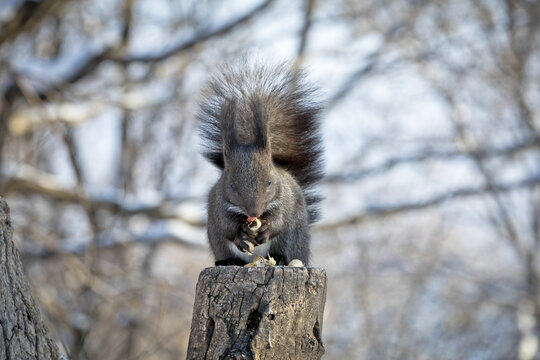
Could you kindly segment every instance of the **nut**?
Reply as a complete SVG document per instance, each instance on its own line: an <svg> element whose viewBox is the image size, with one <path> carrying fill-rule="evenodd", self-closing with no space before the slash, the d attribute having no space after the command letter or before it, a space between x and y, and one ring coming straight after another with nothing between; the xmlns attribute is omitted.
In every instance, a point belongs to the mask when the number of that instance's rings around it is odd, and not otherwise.
<svg viewBox="0 0 540 360"><path fill-rule="evenodd" d="M250 223L249 222L248 226L252 233L256 236L258 235L258 230L261 226L262 225L261 221L257 218L253 218L255 219Z"/></svg>
<svg viewBox="0 0 540 360"><path fill-rule="evenodd" d="M252 253L254 250L254 244L246 240L244 240L244 242L249 248L249 250L248 251L244 251L250 255L252 255Z"/></svg>
<svg viewBox="0 0 540 360"><path fill-rule="evenodd" d="M289 262L288 266L295 267L303 267L305 266L303 262L301 260L297 259L294 259Z"/></svg>

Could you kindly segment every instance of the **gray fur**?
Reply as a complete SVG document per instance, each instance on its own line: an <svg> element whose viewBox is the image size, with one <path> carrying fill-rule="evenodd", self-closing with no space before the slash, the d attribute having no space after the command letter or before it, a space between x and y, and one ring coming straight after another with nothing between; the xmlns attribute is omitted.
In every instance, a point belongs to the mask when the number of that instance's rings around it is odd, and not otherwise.
<svg viewBox="0 0 540 360"><path fill-rule="evenodd" d="M316 115L321 107L310 98L314 90L302 84L302 72L286 69L283 65L274 69L262 68L251 68L244 63L241 70L227 69L224 74L210 82L198 116L201 123L202 137L208 141L206 155L212 162L222 169L221 177L211 190L208 199L208 238L217 264L241 264L252 259L244 252L247 248L243 241L249 241L256 245L254 253L273 256L282 264L287 264L293 259L299 259L308 265L310 250L309 225L316 219L318 196L312 192L312 187L321 177L321 147ZM264 223L258 236L254 240L247 235L247 216L258 218Z"/></svg>
<svg viewBox="0 0 540 360"><path fill-rule="evenodd" d="M271 224L272 234L269 241L271 245L269 251L270 256L281 257L285 264L296 258L307 264L309 260L309 248L310 236L308 228L308 217L302 191L291 176L287 172L278 169L277 173L276 184L279 189L274 199L267 206L275 209L262 218ZM211 248L217 261L238 257L229 245L234 239L238 222L237 218L231 217L230 204L223 195L223 188L229 186L222 176L210 191L208 202L208 235ZM278 204L277 209L274 204Z"/></svg>

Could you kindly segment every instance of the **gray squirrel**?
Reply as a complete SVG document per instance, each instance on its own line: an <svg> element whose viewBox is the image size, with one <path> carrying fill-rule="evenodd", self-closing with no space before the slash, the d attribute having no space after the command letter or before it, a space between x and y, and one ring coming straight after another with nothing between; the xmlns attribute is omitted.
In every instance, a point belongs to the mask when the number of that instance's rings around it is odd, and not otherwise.
<svg viewBox="0 0 540 360"><path fill-rule="evenodd" d="M312 187L322 178L322 146L319 128L319 114L322 106L316 99L316 90L306 83L304 72L285 65L255 67L245 62L239 66L227 67L211 79L205 91L197 116L204 145L204 156L221 170L221 177L211 189L208 198L208 239L217 265L243 265L252 261L255 255L274 257L278 265L286 265L293 259L300 259L305 265L309 265L310 247L309 226L319 218L318 203L322 200ZM249 229L255 219L260 220L258 232Z"/></svg>

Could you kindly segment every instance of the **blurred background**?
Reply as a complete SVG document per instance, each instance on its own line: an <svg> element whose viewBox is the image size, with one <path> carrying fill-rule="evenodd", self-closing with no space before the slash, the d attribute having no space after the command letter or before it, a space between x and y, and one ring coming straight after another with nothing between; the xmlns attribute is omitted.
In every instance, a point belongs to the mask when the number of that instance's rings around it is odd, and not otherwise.
<svg viewBox="0 0 540 360"><path fill-rule="evenodd" d="M326 176L320 188L325 198L322 220L313 229L313 265L326 268L329 279L323 334L327 359L540 359L540 2L536 0L403 0L387 1L363 0L235 1L197 0L2 0L0 6L0 193L11 205L16 239L32 288L52 332L71 359L178 359L185 358L198 272L213 264L205 236L205 196L219 172L203 160L194 117L201 88L218 66L248 52L256 61L273 63L285 60L307 69L310 80L318 85L327 104L322 120L326 157Z"/></svg>

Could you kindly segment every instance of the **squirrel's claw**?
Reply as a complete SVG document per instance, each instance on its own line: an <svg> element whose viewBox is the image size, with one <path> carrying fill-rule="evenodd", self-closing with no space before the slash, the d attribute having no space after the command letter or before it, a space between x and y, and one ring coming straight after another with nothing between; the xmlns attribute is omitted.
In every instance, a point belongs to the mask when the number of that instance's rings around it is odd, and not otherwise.
<svg viewBox="0 0 540 360"><path fill-rule="evenodd" d="M257 230L255 235L253 231L250 227L251 224L247 223L242 223L238 225L236 234L234 242L240 251L250 254L253 252L255 246L261 245L265 243L269 240L271 232L269 227L268 222L263 220L264 221L260 221L260 226Z"/></svg>
<svg viewBox="0 0 540 360"><path fill-rule="evenodd" d="M237 228L235 237L233 241L236 246L240 251L251 255L253 251L255 246L257 245L254 239L250 235L250 231L245 224L240 224Z"/></svg>
<svg viewBox="0 0 540 360"><path fill-rule="evenodd" d="M249 237L249 241L253 243L256 246L261 245L265 243L269 240L271 233L268 221L264 220L255 219L252 223L245 223L240 225L240 230Z"/></svg>
<svg viewBox="0 0 540 360"><path fill-rule="evenodd" d="M241 238L243 237L236 236L233 242L240 251L247 254L252 255L255 245L249 240L245 240Z"/></svg>
<svg viewBox="0 0 540 360"><path fill-rule="evenodd" d="M257 234L254 239L256 244L261 245L265 243L269 240L271 234L271 230L269 225L267 221L263 221L261 226L260 227L257 232Z"/></svg>

